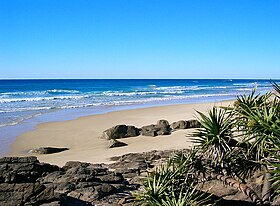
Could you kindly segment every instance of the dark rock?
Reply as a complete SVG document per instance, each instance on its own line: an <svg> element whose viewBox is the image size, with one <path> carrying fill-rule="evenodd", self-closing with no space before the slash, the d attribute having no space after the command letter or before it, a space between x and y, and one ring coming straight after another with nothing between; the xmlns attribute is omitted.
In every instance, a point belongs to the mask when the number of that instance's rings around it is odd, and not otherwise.
<svg viewBox="0 0 280 206"><path fill-rule="evenodd" d="M27 157L6 157L0 158L0 164L5 163L38 163L40 162L36 159L38 158L34 156L31 156Z"/></svg>
<svg viewBox="0 0 280 206"><path fill-rule="evenodd" d="M174 130L179 129L184 129L195 128L199 128L201 125L199 121L197 120L190 120L184 121L186 120L179 120L181 121L174 122L171 124L171 128Z"/></svg>
<svg viewBox="0 0 280 206"><path fill-rule="evenodd" d="M68 193L74 190L75 190L76 186L75 184L68 182L63 182L58 184L57 184L55 188L55 192L60 193Z"/></svg>
<svg viewBox="0 0 280 206"><path fill-rule="evenodd" d="M112 139L110 141L109 139L108 148L120 147L127 146L127 144L123 142L117 141L119 140Z"/></svg>
<svg viewBox="0 0 280 206"><path fill-rule="evenodd" d="M61 183L65 181L62 177L63 177L64 174L65 176L65 172L63 171L56 171L54 172L53 172L39 179L40 182L43 183Z"/></svg>
<svg viewBox="0 0 280 206"><path fill-rule="evenodd" d="M189 120L187 121L189 125L188 129L189 128L199 128L201 125L199 121L197 120Z"/></svg>
<svg viewBox="0 0 280 206"><path fill-rule="evenodd" d="M164 127L169 127L169 122L166 120L159 120L157 123L157 125Z"/></svg>
<svg viewBox="0 0 280 206"><path fill-rule="evenodd" d="M157 135L170 135L171 134L170 129L169 127L162 127L158 128L158 129L157 133L156 131Z"/></svg>
<svg viewBox="0 0 280 206"><path fill-rule="evenodd" d="M106 140L115 139L130 137L138 136L140 133L139 134L139 129L133 126L119 125L118 125L104 131L101 137L103 139L108 139Z"/></svg>
<svg viewBox="0 0 280 206"><path fill-rule="evenodd" d="M59 167L52 165L43 163L39 163L36 157L23 157L21 158L1 158L0 167L0 178L1 182L14 183L33 183L39 178L46 174L59 170Z"/></svg>
<svg viewBox="0 0 280 206"><path fill-rule="evenodd" d="M139 129L134 126L127 126L127 132L126 137L133 137L141 135L140 134Z"/></svg>
<svg viewBox="0 0 280 206"><path fill-rule="evenodd" d="M179 120L181 121L173 122L170 127L174 130L179 129L187 129L189 126L188 122L183 120Z"/></svg>
<svg viewBox="0 0 280 206"><path fill-rule="evenodd" d="M42 202L50 202L54 201L59 200L60 196L60 193L56 193L55 190L55 185L51 184L44 185L45 188L38 194L34 194L30 199L30 203L31 201L32 205L37 205Z"/></svg>
<svg viewBox="0 0 280 206"><path fill-rule="evenodd" d="M66 162L64 166L62 168L65 170L67 170L71 168L78 167L87 167L91 164L90 163L75 161L70 161Z"/></svg>
<svg viewBox="0 0 280 206"><path fill-rule="evenodd" d="M152 125L154 124L151 125L143 126L140 131L141 135L146 136L154 136L152 137L159 135L168 135L170 134L170 130L169 126L165 127L161 125Z"/></svg>
<svg viewBox="0 0 280 206"><path fill-rule="evenodd" d="M141 135L146 136L152 136L153 137L157 136L157 131L154 130L154 128L147 126L145 126L141 128Z"/></svg>
<svg viewBox="0 0 280 206"><path fill-rule="evenodd" d="M124 179L123 180L123 176L119 173L117 174L112 173L98 177L100 181L100 182L109 183L114 183L114 184L118 183L122 183Z"/></svg>
<svg viewBox="0 0 280 206"><path fill-rule="evenodd" d="M74 190L67 194L67 196L75 199L91 203L93 203L93 201L99 198L99 196L96 191L94 187L85 187L87 188L82 188Z"/></svg>
<svg viewBox="0 0 280 206"><path fill-rule="evenodd" d="M116 190L117 189L113 186L109 184L105 183L101 185L96 187L96 191L98 192L99 196L99 198L101 198L108 195L113 194Z"/></svg>
<svg viewBox="0 0 280 206"><path fill-rule="evenodd" d="M64 151L69 150L68 148L63 148L47 147L43 147L36 149L32 149L28 151L28 153L39 154L49 154L56 153Z"/></svg>

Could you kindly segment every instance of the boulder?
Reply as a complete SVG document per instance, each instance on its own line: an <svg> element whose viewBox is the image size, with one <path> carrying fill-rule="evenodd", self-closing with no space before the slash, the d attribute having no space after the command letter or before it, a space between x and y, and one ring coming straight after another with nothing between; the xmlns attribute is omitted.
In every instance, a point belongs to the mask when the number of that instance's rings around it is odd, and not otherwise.
<svg viewBox="0 0 280 206"><path fill-rule="evenodd" d="M189 128L199 128L201 125L199 121L197 120L189 120L187 121L189 125L188 129Z"/></svg>
<svg viewBox="0 0 280 206"><path fill-rule="evenodd" d="M101 137L103 139L108 139L106 140L115 139L130 137L134 137L139 135L139 129L134 126L121 125L117 125L113 127L104 131Z"/></svg>
<svg viewBox="0 0 280 206"><path fill-rule="evenodd" d="M171 130L182 129L197 128L199 128L201 125L199 121L197 120L190 120L184 121L186 120L179 120L181 121L173 122L170 127L173 129Z"/></svg>
<svg viewBox="0 0 280 206"><path fill-rule="evenodd" d="M112 148L117 147L127 146L127 144L123 142L117 141L119 140L112 139L110 140L109 141L108 148Z"/></svg>
<svg viewBox="0 0 280 206"><path fill-rule="evenodd" d="M156 125L150 124L152 125L143 126L140 131L141 135L146 136L151 136L155 137L153 136L164 135L169 135L171 130L170 131L169 123L168 126L164 126L167 124Z"/></svg>
<svg viewBox="0 0 280 206"><path fill-rule="evenodd" d="M127 132L125 137L133 137L141 135L140 134L139 129L134 126L127 126Z"/></svg>
<svg viewBox="0 0 280 206"><path fill-rule="evenodd" d="M166 120L159 120L157 123L157 125L164 127L169 127L169 122Z"/></svg>
<svg viewBox="0 0 280 206"><path fill-rule="evenodd" d="M152 125L154 124L150 125L149 125L141 127L140 132L141 135L146 136L157 136L157 134L156 125Z"/></svg>
<svg viewBox="0 0 280 206"><path fill-rule="evenodd" d="M169 126L173 129L172 130L180 129L184 129L188 128L188 122L183 120L179 120L181 121L174 122Z"/></svg>
<svg viewBox="0 0 280 206"><path fill-rule="evenodd" d="M36 149L32 149L28 151L28 153L35 154L49 154L61 152L66 150L70 150L67 148L63 148L47 147L43 147Z"/></svg>

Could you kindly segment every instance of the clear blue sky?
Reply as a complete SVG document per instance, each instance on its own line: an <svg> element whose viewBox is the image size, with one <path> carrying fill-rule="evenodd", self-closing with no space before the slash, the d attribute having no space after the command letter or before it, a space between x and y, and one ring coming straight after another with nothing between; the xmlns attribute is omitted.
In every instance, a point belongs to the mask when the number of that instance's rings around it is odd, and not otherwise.
<svg viewBox="0 0 280 206"><path fill-rule="evenodd" d="M274 78L280 78L280 0L165 0L37 0L0 0L0 78Z"/></svg>

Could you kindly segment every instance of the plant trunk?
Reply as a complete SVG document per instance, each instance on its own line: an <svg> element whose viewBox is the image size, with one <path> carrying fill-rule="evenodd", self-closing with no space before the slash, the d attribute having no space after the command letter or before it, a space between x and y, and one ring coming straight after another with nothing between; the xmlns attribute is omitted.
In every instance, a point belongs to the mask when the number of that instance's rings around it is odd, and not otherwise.
<svg viewBox="0 0 280 206"><path fill-rule="evenodd" d="M260 205L263 203L262 201L254 191L249 187L247 185L236 180L231 177L222 175L218 175L213 173L211 175L212 179L216 179L221 181L225 184L233 187L241 191L247 196L251 199L252 202L257 204Z"/></svg>
<svg viewBox="0 0 280 206"><path fill-rule="evenodd" d="M265 167L264 172L264 179L262 191L262 200L264 204L269 204L270 202L271 190L271 186L272 184L270 178L271 180L271 174L268 169L269 168Z"/></svg>

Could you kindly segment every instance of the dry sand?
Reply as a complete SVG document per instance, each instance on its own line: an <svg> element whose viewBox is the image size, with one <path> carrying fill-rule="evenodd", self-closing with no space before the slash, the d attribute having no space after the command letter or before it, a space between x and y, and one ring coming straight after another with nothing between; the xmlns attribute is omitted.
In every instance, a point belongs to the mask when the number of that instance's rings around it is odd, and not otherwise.
<svg viewBox="0 0 280 206"><path fill-rule="evenodd" d="M171 123L175 121L182 120L194 119L195 114L195 110L205 112L213 106L228 106L231 101L223 101L225 102L190 104L152 107L148 108L112 112L104 114L88 116L69 121L45 123L39 125L32 131L30 131L18 137L12 145L9 155L14 156L24 156L31 155L26 152L30 149L49 146L54 147L66 147L70 150L54 154L36 155L40 161L55 164L62 166L68 161L74 160L77 161L83 161L95 163L110 163L109 157L117 156L129 153L142 152L154 150L179 149L191 147L192 144L186 135L191 133L194 130L179 130L174 132L170 135L164 136L150 137L140 136L121 139L124 142L128 144L128 146L116 148L107 148L108 141L100 138L103 131L115 125L120 124L134 125L138 127L150 124L154 124L161 119L166 119Z"/></svg>

